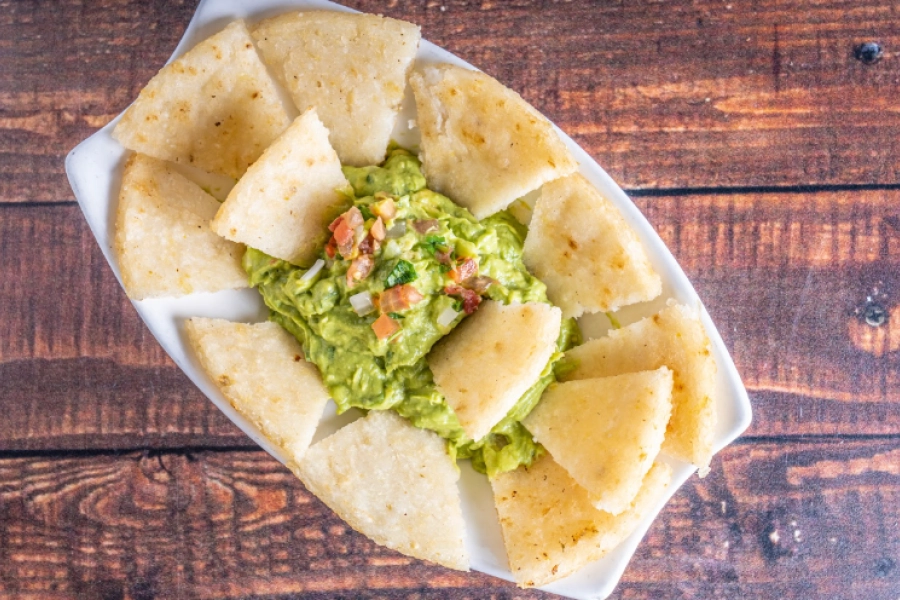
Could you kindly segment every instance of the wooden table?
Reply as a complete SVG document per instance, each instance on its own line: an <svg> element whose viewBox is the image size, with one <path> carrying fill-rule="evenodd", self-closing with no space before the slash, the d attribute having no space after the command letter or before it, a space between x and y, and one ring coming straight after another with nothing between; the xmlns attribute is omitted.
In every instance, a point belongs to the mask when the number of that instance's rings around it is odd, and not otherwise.
<svg viewBox="0 0 900 600"><path fill-rule="evenodd" d="M416 3L349 0L350 6L416 21L427 37L516 89L584 146L633 197L684 266L717 324L750 391L756 418L748 434L715 458L708 478L689 480L653 525L613 597L618 598L847 598L896 600L900 595L900 319L900 13L895 2L735 0L588 2L453 0ZM189 20L196 2L105 0L88 2L25 0L0 3L0 512L0 598L301 598L547 598L480 574L460 574L405 558L354 533L213 407L162 352L120 290L80 214L64 176L63 158L71 148L121 111L169 56Z"/></svg>

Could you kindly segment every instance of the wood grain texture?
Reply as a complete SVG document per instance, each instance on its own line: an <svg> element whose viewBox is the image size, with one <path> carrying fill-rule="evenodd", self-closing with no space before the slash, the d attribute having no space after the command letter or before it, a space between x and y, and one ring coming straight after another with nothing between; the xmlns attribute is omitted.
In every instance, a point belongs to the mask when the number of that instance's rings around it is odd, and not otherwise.
<svg viewBox="0 0 900 600"><path fill-rule="evenodd" d="M511 585L480 574L461 574L403 557L377 546L342 523L279 464L261 452L200 452L193 454L170 453L68 458L17 458L0 460L0 592L55 598L269 597L279 595L308 598L550 598L546 593L514 590ZM900 530L897 525L900 496L900 452L892 441L762 443L734 445L714 460L712 472L704 481L693 477L670 502L645 539L613 598L782 598L786 600L834 597L895 600L900 580Z"/></svg>
<svg viewBox="0 0 900 600"><path fill-rule="evenodd" d="M0 261L0 358L0 449L153 447L207 444L252 446L252 442L212 405L172 362L145 327L118 284L76 206L32 207L6 205L0 211L0 255L7 259Z"/></svg>
<svg viewBox="0 0 900 600"><path fill-rule="evenodd" d="M353 532L308 492L285 468L261 451L215 453L107 456L61 459L12 459L0 461L0 580L0 593L29 593L45 598L132 598L267 597L284 595L315 598L358 597L356 590L366 590L373 597L403 598L426 594L434 598L485 597L492 591L510 590L510 585L482 575L457 573L398 555Z"/></svg>
<svg viewBox="0 0 900 600"><path fill-rule="evenodd" d="M730 447L713 460L712 472L705 481L693 478L675 496L642 544L618 591L621 598L763 598L804 599L839 597L849 599L893 599L900 588L900 536L897 507L900 491L900 457L896 441L822 441L782 440L772 443L745 443Z"/></svg>
<svg viewBox="0 0 900 600"><path fill-rule="evenodd" d="M837 401L867 403L900 403L900 357L897 353L877 354L856 336L858 329L873 329L860 316L874 297L885 310L893 310L900 302L900 226L896 213L900 192L891 190L776 194L738 194L639 199L638 204L689 276L712 315L749 389L797 394ZM888 332L900 327L895 316L877 329Z"/></svg>
<svg viewBox="0 0 900 600"><path fill-rule="evenodd" d="M900 115L893 107L900 86L896 66L900 36L895 4L887 0L862 4L845 0L823 0L800 10L773 0L726 3L710 0L665 2L501 2L468 0L418 3L348 0L348 6L411 20L423 27L424 36L476 65L519 92L575 138L626 188L663 188L816 184L898 183L896 161ZM63 175L63 157L71 148L126 107L174 49L194 9L195 2L105 0L83 4L28 0L11 3L0 19L0 60L4 65L0 83L0 202L55 202L72 200ZM887 50L882 60L869 66L852 57L855 45L870 40L880 41Z"/></svg>
<svg viewBox="0 0 900 600"><path fill-rule="evenodd" d="M196 6L196 2L118 2L112 1L77 3L37 0L9 3L0 16L0 61L4 66L0 76L0 202L72 200L64 174L63 158L77 143L108 122L137 96L137 92L163 64L177 44Z"/></svg>

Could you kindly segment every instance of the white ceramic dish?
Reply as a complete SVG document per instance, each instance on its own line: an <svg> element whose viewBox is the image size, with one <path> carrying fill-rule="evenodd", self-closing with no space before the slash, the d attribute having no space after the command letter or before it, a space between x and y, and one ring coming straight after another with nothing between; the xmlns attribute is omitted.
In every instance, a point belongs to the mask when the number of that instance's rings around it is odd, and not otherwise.
<svg viewBox="0 0 900 600"><path fill-rule="evenodd" d="M560 132L582 167L580 171L614 202L641 238L665 284L660 300L627 308L616 315L623 325L658 311L668 299L700 307L703 321L709 334L718 366L717 387L718 426L714 442L717 451L729 444L748 427L752 416L749 400L732 361L720 337L688 279L651 226L615 182L589 156L566 135ZM283 463L286 457L259 434L255 427L240 416L203 373L187 345L182 322L190 316L209 316L249 322L263 321L268 313L255 289L134 302L134 306L163 348L209 399L256 442ZM111 247L117 197L126 151L110 136L117 119L74 148L66 159L66 171L79 205L116 277L122 280ZM474 569L511 581L488 480L461 462L462 474L460 485L467 524L467 544ZM542 589L577 599L604 599L615 587L642 537L663 506L695 469L686 464L671 460L675 475L666 497L659 498L653 511L626 541L606 557L573 575ZM323 0L258 0L251 4L241 0L202 0L171 60L238 17L252 22L292 9L302 8L349 9ZM409 119L415 116L413 103L408 101L395 129L395 139L404 144L417 143L417 132L408 128ZM420 63L437 62L468 63L423 40L417 59ZM333 404L326 411L315 440L323 438L354 418L351 413L336 417ZM608 326L605 316L583 319L582 326L587 336L602 335Z"/></svg>

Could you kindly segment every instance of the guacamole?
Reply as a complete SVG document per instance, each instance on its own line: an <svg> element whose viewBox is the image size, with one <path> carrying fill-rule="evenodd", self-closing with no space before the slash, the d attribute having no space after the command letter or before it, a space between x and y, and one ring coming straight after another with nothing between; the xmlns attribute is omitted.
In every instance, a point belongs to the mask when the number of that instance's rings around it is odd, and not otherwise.
<svg viewBox="0 0 900 600"><path fill-rule="evenodd" d="M449 199L428 189L417 158L404 149L393 148L382 166L342 168L350 186L346 191L348 209L329 226L333 234L316 264L307 270L249 247L244 257L244 267L270 309L271 317L301 342L307 359L317 365L340 413L353 406L366 410L393 409L419 427L430 429L447 439L450 452L459 458L470 458L475 468L491 476L532 462L543 450L520 423L535 405L546 387L555 380L553 367L563 351L577 342L578 330L573 320L564 322L557 349L540 378L501 422L483 440L470 440L437 389L425 357L433 345L476 309L484 297L505 303L548 302L544 285L526 271L521 258L525 228L504 211L480 222Z"/></svg>

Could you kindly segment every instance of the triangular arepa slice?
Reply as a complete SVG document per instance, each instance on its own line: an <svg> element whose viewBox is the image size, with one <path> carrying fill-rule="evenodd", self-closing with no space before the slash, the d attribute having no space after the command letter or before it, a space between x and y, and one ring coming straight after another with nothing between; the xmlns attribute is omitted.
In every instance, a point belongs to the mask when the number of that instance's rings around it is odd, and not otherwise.
<svg viewBox="0 0 900 600"><path fill-rule="evenodd" d="M496 423L502 419L519 399L538 379L554 351L561 326L560 310L547 304L535 303L505 305L495 301L485 301L474 314L468 317L450 334L437 344L427 357L437 387L457 416L466 434L474 440L480 440Z"/></svg>
<svg viewBox="0 0 900 600"><path fill-rule="evenodd" d="M464 546L465 529L457 483L459 472L446 450L446 442L433 432L415 427L392 411L371 411L367 416L354 422L311 447L296 467L297 473L308 489L355 529L381 544L407 555L460 570L468 570L469 562Z"/></svg>
<svg viewBox="0 0 900 600"><path fill-rule="evenodd" d="M567 576L589 563L601 558L627 538L659 502L671 480L671 466L657 461L644 479L639 492L628 508L617 516L593 508L587 493L547 454L529 466L501 474L491 481L511 572L519 587L538 587Z"/></svg>
<svg viewBox="0 0 900 600"><path fill-rule="evenodd" d="M219 237L210 230L209 224L220 204L197 185L161 161L135 153L127 162L123 174L117 213L114 247L126 292L132 300L247 287L249 279L241 266L242 247Z"/></svg>
<svg viewBox="0 0 900 600"><path fill-rule="evenodd" d="M662 367L658 370L556 384L548 388L535 408L522 423L569 474L591 495L594 506L615 515L627 509L640 488L641 483L659 452L671 412L672 374L668 368Z"/></svg>
<svg viewBox="0 0 900 600"><path fill-rule="evenodd" d="M281 100L275 84L259 57L243 21L238 20L196 46L181 57L163 68L140 93L138 98L126 111L112 135L126 147L165 160L191 165L207 171L239 178L263 151L290 123L290 117Z"/></svg>
<svg viewBox="0 0 900 600"><path fill-rule="evenodd" d="M667 366L674 372L673 408L662 452L690 462L699 467L701 477L706 474L713 451L712 443L716 422L715 404L713 399L716 365L711 355L710 341L696 312L681 305L673 305L652 316L620 329L610 331L608 336L590 341L567 352L565 361L574 369L563 374L563 379L570 380L600 377Z"/></svg>
<svg viewBox="0 0 900 600"><path fill-rule="evenodd" d="M288 90L297 108L302 112L314 107L330 133L330 140L343 164L366 166L382 162L403 99L407 74L415 56L420 38L418 25L370 14L356 14L332 11L304 11L283 14L263 21L252 32L264 60L271 68L275 76Z"/></svg>
<svg viewBox="0 0 900 600"><path fill-rule="evenodd" d="M537 201L524 246L523 260L531 272L547 285L547 294L551 301L562 309L564 318L580 316L584 313L614 311L623 306L653 299L661 293L661 279L651 266L644 249L636 235L613 204L579 173L544 184Z"/></svg>
<svg viewBox="0 0 900 600"><path fill-rule="evenodd" d="M261 250L272 256L305 266L313 260L318 247L325 241L328 225L350 201L338 190L348 185L337 156L328 141L328 132L317 116L315 109L311 109L296 119L250 168L229 194L212 223L212 229L224 237Z"/></svg>
<svg viewBox="0 0 900 600"><path fill-rule="evenodd" d="M410 80L416 99L418 125L422 135L421 154L425 173L431 186L471 211L477 218L481 219L505 208L518 198L551 180L575 172L577 164L549 121L516 93L484 73L451 65L425 66L411 75Z"/></svg>
<svg viewBox="0 0 900 600"><path fill-rule="evenodd" d="M235 323L220 319L192 318L185 323L188 338L198 357L204 370L216 384L235 409L255 425L266 438L286 451L293 460L299 460L309 447L329 396L317 368L303 359L303 350L295 339L278 325L271 322L255 324Z"/></svg>

